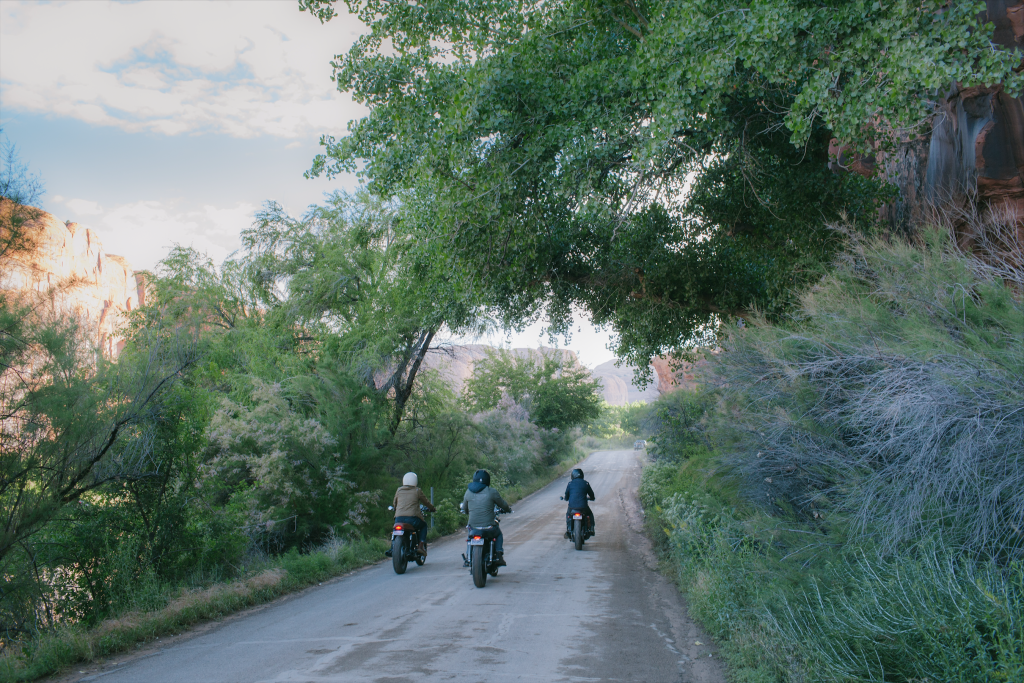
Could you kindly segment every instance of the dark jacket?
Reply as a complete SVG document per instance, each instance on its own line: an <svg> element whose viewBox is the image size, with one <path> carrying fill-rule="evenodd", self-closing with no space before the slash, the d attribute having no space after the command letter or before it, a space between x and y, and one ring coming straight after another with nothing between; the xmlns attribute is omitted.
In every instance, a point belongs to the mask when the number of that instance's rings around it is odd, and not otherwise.
<svg viewBox="0 0 1024 683"><path fill-rule="evenodd" d="M493 525L495 520L494 506L505 512L509 512L511 508L494 489L487 486L480 482L471 482L465 494L463 500L467 503L469 515L468 524L476 529Z"/></svg>
<svg viewBox="0 0 1024 683"><path fill-rule="evenodd" d="M592 489L588 482L581 478L572 480L568 484L564 496L570 509L589 509L588 500L596 500Z"/></svg>

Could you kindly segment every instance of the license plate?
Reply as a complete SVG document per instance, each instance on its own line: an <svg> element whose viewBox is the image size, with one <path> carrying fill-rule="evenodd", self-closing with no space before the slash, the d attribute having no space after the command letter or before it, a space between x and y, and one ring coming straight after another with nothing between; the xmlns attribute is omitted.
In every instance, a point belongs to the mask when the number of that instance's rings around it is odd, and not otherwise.
<svg viewBox="0 0 1024 683"><path fill-rule="evenodd" d="M404 534L404 530L394 530L393 533L394 536L403 536Z"/></svg>
<svg viewBox="0 0 1024 683"><path fill-rule="evenodd" d="M573 517L573 519L582 519L582 515L580 514L574 514Z"/></svg>
<svg viewBox="0 0 1024 683"><path fill-rule="evenodd" d="M482 539L470 539L469 542L470 545L483 545L484 543L484 539L480 538Z"/></svg>

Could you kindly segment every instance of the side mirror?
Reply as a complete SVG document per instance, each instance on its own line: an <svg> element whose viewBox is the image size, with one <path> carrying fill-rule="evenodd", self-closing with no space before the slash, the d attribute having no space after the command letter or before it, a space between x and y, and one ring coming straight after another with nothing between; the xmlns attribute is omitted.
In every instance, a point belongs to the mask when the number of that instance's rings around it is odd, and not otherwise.
<svg viewBox="0 0 1024 683"><path fill-rule="evenodd" d="M394 507L389 505L387 508L389 511L393 511L394 509Z"/></svg>
<svg viewBox="0 0 1024 683"><path fill-rule="evenodd" d="M560 496L559 498L560 500L564 500L564 496Z"/></svg>

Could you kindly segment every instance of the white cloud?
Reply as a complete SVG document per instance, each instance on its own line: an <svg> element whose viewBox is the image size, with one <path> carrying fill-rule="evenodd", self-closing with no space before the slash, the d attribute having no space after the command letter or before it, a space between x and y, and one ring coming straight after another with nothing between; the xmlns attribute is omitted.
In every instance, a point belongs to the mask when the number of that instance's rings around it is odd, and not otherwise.
<svg viewBox="0 0 1024 683"><path fill-rule="evenodd" d="M69 209L58 219L76 222L95 231L107 253L116 254L125 257L135 269L152 269L160 259L164 258L174 243L192 247L205 253L218 264L241 246L239 236L242 230L250 226L257 207L249 203L241 202L232 207L220 207L208 205L197 207L182 206L182 202L142 201L106 208L88 200L54 197L54 201Z"/></svg>
<svg viewBox="0 0 1024 683"><path fill-rule="evenodd" d="M80 199L72 199L64 202L72 211L79 215L88 216L98 215L102 213L102 209L97 202ZM59 201L61 198L54 198Z"/></svg>
<svg viewBox="0 0 1024 683"><path fill-rule="evenodd" d="M221 133L243 138L265 135L292 138L343 129L348 120L365 115L365 109L334 89L329 64L334 55L345 51L364 27L355 19L343 14L322 27L310 14L299 12L295 0L264 2L203 2L155 0L130 4L78 0L66 3L0 3L0 95L4 109L69 116L93 124L118 126L129 132L147 131L170 135L194 132Z"/></svg>

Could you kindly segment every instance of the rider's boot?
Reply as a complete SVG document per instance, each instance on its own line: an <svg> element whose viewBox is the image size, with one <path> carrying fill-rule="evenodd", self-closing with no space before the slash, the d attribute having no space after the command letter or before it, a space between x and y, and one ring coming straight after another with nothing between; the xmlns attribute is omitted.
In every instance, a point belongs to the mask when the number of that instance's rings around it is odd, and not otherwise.
<svg viewBox="0 0 1024 683"><path fill-rule="evenodd" d="M496 553L497 561L497 566L501 567L502 566L507 566L507 564L504 559L503 554L503 552L498 552L500 553Z"/></svg>
<svg viewBox="0 0 1024 683"><path fill-rule="evenodd" d="M417 552L424 557L428 556L427 555L426 542L420 542L417 548Z"/></svg>

